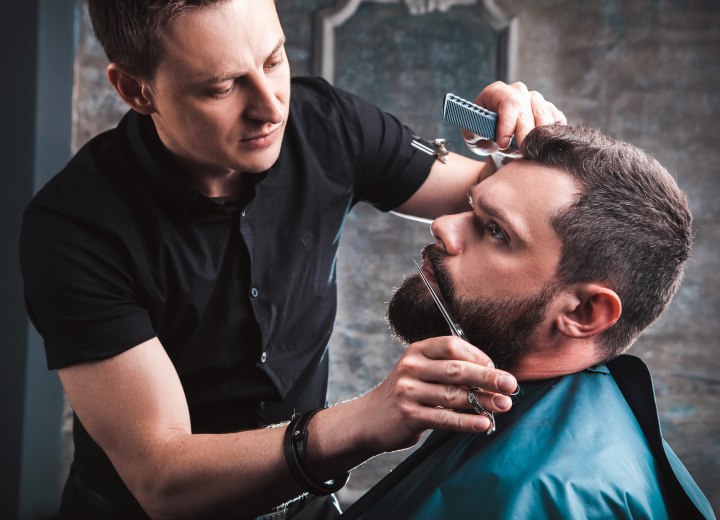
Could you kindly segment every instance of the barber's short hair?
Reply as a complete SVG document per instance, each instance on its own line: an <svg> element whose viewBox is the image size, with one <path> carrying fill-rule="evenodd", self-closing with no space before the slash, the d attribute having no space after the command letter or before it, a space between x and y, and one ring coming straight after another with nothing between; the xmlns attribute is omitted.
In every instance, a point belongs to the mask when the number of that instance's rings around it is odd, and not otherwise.
<svg viewBox="0 0 720 520"><path fill-rule="evenodd" d="M686 197L667 170L648 154L634 146L589 129L575 126L550 125L535 128L523 142L523 158L550 167L565 171L575 179L581 190L578 198L570 207L554 217L552 224L562 243L562 250L556 281L562 286L580 282L601 282L618 293L622 303L622 313L618 322L599 336L597 345L604 350L605 360L612 359L629 348L639 334L665 310L679 286L692 246L692 220Z"/></svg>
<svg viewBox="0 0 720 520"><path fill-rule="evenodd" d="M89 0L89 11L94 31L106 54L107 58L129 72L137 75L144 79L152 79L161 57L162 49L160 38L161 33L173 19L184 11L224 3L230 0Z"/></svg>

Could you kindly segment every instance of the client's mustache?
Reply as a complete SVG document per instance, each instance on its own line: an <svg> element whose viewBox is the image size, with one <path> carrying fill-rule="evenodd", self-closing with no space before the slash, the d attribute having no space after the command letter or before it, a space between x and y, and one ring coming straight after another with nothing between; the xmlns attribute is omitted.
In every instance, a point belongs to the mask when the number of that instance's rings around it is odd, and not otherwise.
<svg viewBox="0 0 720 520"><path fill-rule="evenodd" d="M448 255L440 250L435 244L429 244L421 250L422 257L428 261L432 268L435 279L439 288L440 296L451 314L455 315L456 309L454 304L455 294L455 290L454 285L447 270L443 264Z"/></svg>

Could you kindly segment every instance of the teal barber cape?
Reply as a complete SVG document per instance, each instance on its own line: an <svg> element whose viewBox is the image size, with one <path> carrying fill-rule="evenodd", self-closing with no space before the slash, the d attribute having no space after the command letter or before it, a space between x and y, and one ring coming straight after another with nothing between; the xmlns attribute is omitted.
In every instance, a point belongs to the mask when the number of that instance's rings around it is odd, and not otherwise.
<svg viewBox="0 0 720 520"><path fill-rule="evenodd" d="M622 519L715 518L709 503L682 464L661 436L651 379L646 366L637 358L626 355L604 365L553 380L523 384L521 394L509 413L496 415L497 431L491 435L436 432L412 455L348 509L341 519L409 519L424 520L485 518L489 519L598 518Z"/></svg>

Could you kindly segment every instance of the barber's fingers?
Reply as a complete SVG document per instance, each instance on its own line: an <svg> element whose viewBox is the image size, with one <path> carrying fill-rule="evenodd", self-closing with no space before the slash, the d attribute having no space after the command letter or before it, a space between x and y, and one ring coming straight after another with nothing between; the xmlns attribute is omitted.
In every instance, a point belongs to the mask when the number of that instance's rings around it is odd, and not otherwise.
<svg viewBox="0 0 720 520"><path fill-rule="evenodd" d="M519 82L509 85L500 81L496 81L483 89L475 100L477 104L498 113L498 122L496 128L496 141L501 148L506 148L509 144L512 137L515 133L522 113L530 106L526 86ZM526 122L522 121L522 126L526 126Z"/></svg>
<svg viewBox="0 0 720 520"><path fill-rule="evenodd" d="M493 83L484 89L477 97L476 103L498 113L498 120L496 132L498 146L502 148L508 147L513 134L517 137L518 142L522 143L529 132L536 126L558 122L566 123L565 116L551 103L545 100L543 96L537 91L529 91L526 85L521 82L507 84L499 81Z"/></svg>
<svg viewBox="0 0 720 520"><path fill-rule="evenodd" d="M451 359L462 361L466 361L491 368L494 368L492 361L482 350L463 340L455 336L440 336L427 339L409 345L407 352L412 353L417 352L430 359L444 360Z"/></svg>
<svg viewBox="0 0 720 520"><path fill-rule="evenodd" d="M486 410L492 412L507 412L512 406L513 402L511 397L502 394L484 391L483 389L477 387L471 390L475 396L475 400ZM465 409L474 409L469 400L468 391L465 391L466 404L461 408ZM517 391L517 386L515 391Z"/></svg>
<svg viewBox="0 0 720 520"><path fill-rule="evenodd" d="M488 432L493 425L492 421L487 416L471 413L460 413L450 409L425 407L419 410L418 415L418 419L433 429L448 430L459 432Z"/></svg>
<svg viewBox="0 0 720 520"><path fill-rule="evenodd" d="M554 122L554 118L549 106L542 95L538 91L533 91L528 94L530 95L531 107L535 126L550 124Z"/></svg>
<svg viewBox="0 0 720 520"><path fill-rule="evenodd" d="M530 92L531 106L535 122L535 126L557 123L566 124L567 120L564 114L552 103L544 99L543 95L536 91Z"/></svg>
<svg viewBox="0 0 720 520"><path fill-rule="evenodd" d="M547 102L547 104L553 116L554 121L553 122L565 125L567 123L567 119L563 112L558 109L553 103Z"/></svg>
<svg viewBox="0 0 720 520"><path fill-rule="evenodd" d="M467 432L485 432L491 427L491 420L484 415L468 412L472 407L468 399L468 389L482 387L483 391L473 390L479 404L489 411L495 412L508 411L512 405L508 396L492 392L512 393L518 387L515 378L508 373L495 369L487 355L467 342L453 336L446 336L427 339L410 345L387 377L376 387L357 400L365 411L363 423L367 438L384 452L410 446L416 442L423 431L436 428Z"/></svg>
<svg viewBox="0 0 720 520"><path fill-rule="evenodd" d="M428 339L414 344L409 347L407 355L402 358L398 364L399 371L408 370L411 375L425 382L451 385L460 387L481 388L488 392L496 392L510 395L517 389L517 381L511 374L494 368L489 357L476 347L458 338L451 336Z"/></svg>
<svg viewBox="0 0 720 520"><path fill-rule="evenodd" d="M395 389L403 398L426 406L460 410L469 410L474 409L468 398L468 387L446 384L428 383L423 381L399 379ZM477 400L486 410L494 412L504 412L509 410L513 404L511 398L505 395L485 392L477 388L473 390Z"/></svg>
<svg viewBox="0 0 720 520"><path fill-rule="evenodd" d="M533 93L528 90L525 84L520 81L511 85L521 96L519 100L520 112L518 113L514 132L519 144L521 145L527 135L536 125L535 115L533 111L532 100Z"/></svg>

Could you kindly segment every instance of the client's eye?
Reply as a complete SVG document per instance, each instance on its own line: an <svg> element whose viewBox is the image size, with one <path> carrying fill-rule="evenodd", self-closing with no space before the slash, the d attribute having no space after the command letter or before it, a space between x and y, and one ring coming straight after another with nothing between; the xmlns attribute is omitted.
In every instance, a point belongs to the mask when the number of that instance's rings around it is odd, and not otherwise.
<svg viewBox="0 0 720 520"><path fill-rule="evenodd" d="M486 227L487 231L489 232L490 236L497 240L502 240L500 241L507 242L507 238L503 230L497 223L493 222L489 222Z"/></svg>

